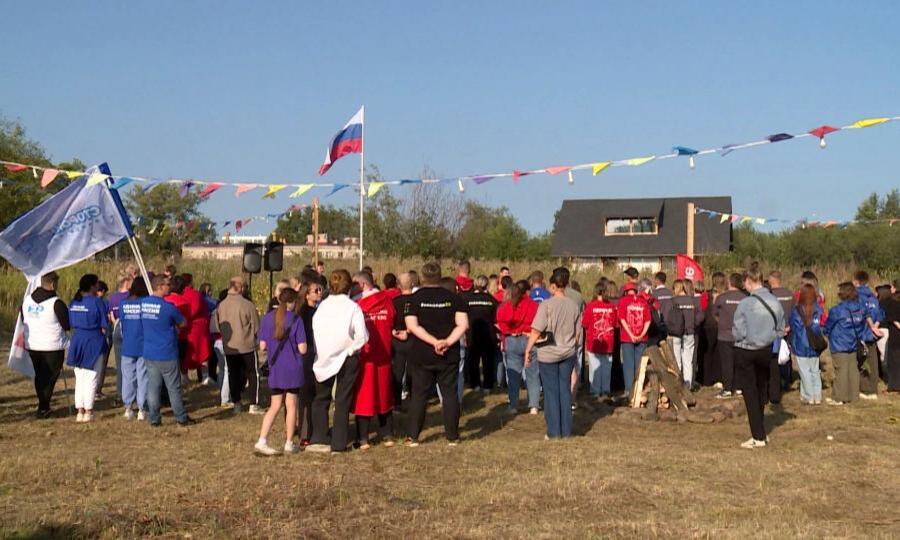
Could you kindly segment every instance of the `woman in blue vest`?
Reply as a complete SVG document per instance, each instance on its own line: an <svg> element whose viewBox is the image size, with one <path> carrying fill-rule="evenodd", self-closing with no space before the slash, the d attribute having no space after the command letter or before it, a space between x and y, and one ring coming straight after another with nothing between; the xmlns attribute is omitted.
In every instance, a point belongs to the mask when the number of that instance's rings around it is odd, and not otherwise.
<svg viewBox="0 0 900 540"><path fill-rule="evenodd" d="M824 334L829 337L829 347L831 351L835 373L832 389L832 397L826 400L827 404L838 405L859 400L860 379L856 353L858 344L862 341L863 332L867 324L865 307L858 302L858 292L851 282L844 282L839 285L838 297L842 301L829 311Z"/></svg>
<svg viewBox="0 0 900 540"><path fill-rule="evenodd" d="M96 296L99 282L98 275L86 274L80 279L79 288L70 305L69 318L72 331L68 355L67 364L75 369L75 405L78 410L76 421L80 423L92 421L94 400L100 369L107 350L106 332L108 323L105 302Z"/></svg>
<svg viewBox="0 0 900 540"><path fill-rule="evenodd" d="M797 303L789 316L791 349L796 356L800 378L800 385L801 403L812 405L820 405L822 400L822 390L819 353L812 346L809 342L808 331L821 337L824 324L824 311L818 302L817 291L812 285L804 284L800 289Z"/></svg>
<svg viewBox="0 0 900 540"><path fill-rule="evenodd" d="M143 349L143 334L141 318L141 299L150 295L143 277L136 277L131 285L128 298L121 302L119 308L119 318L122 335L121 352L122 398L125 409L124 417L129 420L135 417L133 406L137 405L137 419L141 421L145 419L148 376L142 355Z"/></svg>

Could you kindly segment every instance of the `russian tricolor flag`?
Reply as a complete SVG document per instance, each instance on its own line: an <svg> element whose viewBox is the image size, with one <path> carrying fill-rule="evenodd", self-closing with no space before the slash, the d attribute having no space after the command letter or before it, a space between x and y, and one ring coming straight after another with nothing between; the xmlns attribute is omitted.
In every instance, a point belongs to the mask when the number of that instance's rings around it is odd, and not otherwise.
<svg viewBox="0 0 900 540"><path fill-rule="evenodd" d="M325 160L319 171L319 175L324 175L330 168L334 162L345 155L353 153L361 153L363 150L363 139L364 107L361 108L334 137L331 141L327 150Z"/></svg>

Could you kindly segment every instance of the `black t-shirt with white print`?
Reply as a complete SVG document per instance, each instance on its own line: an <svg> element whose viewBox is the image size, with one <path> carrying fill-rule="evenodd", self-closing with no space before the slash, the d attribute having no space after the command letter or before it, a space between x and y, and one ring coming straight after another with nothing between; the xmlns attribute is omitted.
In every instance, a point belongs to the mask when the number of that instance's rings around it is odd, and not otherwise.
<svg viewBox="0 0 900 540"><path fill-rule="evenodd" d="M459 312L467 313L467 306L460 296L440 287L422 287L410 297L407 315L417 317L418 324L431 335L438 339L443 339L448 337L456 326L455 315ZM447 361L459 361L459 343L454 344L443 357L435 353L433 347L413 336L409 338L414 340L416 355L423 363L437 363Z"/></svg>

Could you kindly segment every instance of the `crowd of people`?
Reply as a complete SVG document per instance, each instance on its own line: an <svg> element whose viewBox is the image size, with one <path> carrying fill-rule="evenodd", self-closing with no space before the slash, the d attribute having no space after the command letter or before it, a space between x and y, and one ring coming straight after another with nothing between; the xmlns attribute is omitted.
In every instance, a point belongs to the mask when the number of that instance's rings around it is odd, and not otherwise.
<svg viewBox="0 0 900 540"><path fill-rule="evenodd" d="M645 348L668 343L674 355L684 387L715 386L719 400L743 396L752 433L744 448L764 447L768 440L762 419L767 403L779 404L783 392L790 389L796 364L801 403L841 405L878 398L879 368L885 370L888 393L900 391L900 279L872 290L864 270L838 286L838 303L826 311L826 300L813 272L803 272L797 291L787 289L778 270L764 275L755 265L742 274L713 273L708 289L703 282L677 278L670 288L662 271L646 279L635 267L624 270L622 285L603 276L585 296L566 267L555 268L547 280L540 270L516 281L505 266L497 274L472 276L469 261L460 261L455 278L446 276L435 261L398 275L387 273L378 280L369 267L355 273L307 266L298 275L279 282L264 314L258 311L241 276L235 276L217 296L208 282L195 289L192 275L170 266L145 280L131 264L118 275L115 294L95 274L84 274L69 305L57 296L58 276L49 272L22 306L26 346L34 366L39 418L50 416L52 394L64 362L74 370L76 423L92 422L110 354L115 354L117 395L125 419L162 424L161 407L170 406L178 426L193 424L182 398L183 385L195 374L198 384L219 386L222 407L264 416L254 451L267 456L281 452L269 445L269 436L282 408L285 412L285 453L366 450L373 444L418 446L429 401L437 396L441 404L445 437L452 446L459 442L460 409L465 387L485 393L507 389L507 415L544 413L547 439L571 437L576 407L592 411L599 401L615 402L642 388L633 388ZM829 349L835 371L830 397L823 399L820 357ZM523 385L528 403L521 407Z"/></svg>

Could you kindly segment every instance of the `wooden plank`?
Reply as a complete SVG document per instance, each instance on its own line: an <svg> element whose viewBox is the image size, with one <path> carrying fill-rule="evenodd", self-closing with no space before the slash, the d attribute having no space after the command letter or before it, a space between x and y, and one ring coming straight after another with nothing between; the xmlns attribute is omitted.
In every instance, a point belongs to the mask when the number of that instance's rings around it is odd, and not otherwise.
<svg viewBox="0 0 900 540"><path fill-rule="evenodd" d="M633 391L631 399L631 407L636 408L640 407L640 402L646 377L646 373L649 360L648 356L645 355L641 357L639 370L633 386Z"/></svg>

